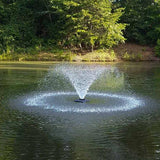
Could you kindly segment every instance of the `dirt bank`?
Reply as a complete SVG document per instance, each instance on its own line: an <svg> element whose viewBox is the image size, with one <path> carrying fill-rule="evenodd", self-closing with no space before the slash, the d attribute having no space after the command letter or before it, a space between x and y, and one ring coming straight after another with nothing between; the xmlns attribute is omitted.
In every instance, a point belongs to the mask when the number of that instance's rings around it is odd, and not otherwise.
<svg viewBox="0 0 160 160"><path fill-rule="evenodd" d="M160 59L160 58L159 58L155 56L154 47L144 46L132 43L124 43L126 44L121 44L114 48L114 50L118 58L119 59L123 59L125 54L127 54L131 57L134 56L136 56L134 57L139 56L141 61L159 61Z"/></svg>

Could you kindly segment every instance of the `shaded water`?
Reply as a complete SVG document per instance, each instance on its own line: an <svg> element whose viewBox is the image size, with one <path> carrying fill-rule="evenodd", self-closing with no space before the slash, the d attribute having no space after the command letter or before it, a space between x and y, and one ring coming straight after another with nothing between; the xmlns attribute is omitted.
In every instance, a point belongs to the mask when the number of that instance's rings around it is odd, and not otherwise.
<svg viewBox="0 0 160 160"><path fill-rule="evenodd" d="M52 77L48 77L48 70L51 64L6 64L2 63L0 66L0 159L17 160L30 160L28 159L44 160L48 159L63 160L67 159L70 160L95 160L99 159L118 160L145 160L160 159L160 74L160 68L159 64L153 63L131 63L113 64L114 68L115 66L121 71L122 75L116 78L113 74L109 77L104 76L94 82L90 89L90 92L99 92L117 94L126 94L141 98L145 102L143 106L132 110L127 111L104 113L80 113L66 112L64 113L28 107L13 103L13 99L22 99L22 100L38 91L43 92L47 90L52 91L57 91L74 92L74 87L61 77L54 75ZM92 104L102 103L98 98L94 97L91 101ZM69 97L70 101L77 96Z"/></svg>

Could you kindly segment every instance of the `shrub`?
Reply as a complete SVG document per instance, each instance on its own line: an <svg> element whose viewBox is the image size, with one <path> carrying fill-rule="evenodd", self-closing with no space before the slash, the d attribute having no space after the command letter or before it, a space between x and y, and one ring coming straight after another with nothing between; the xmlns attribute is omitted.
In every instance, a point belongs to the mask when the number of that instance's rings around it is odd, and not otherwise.
<svg viewBox="0 0 160 160"><path fill-rule="evenodd" d="M97 62L102 61L102 62L105 61L113 61L117 60L117 58L115 52L112 50L109 51L108 49L100 49L98 50L97 50L93 52L91 52L83 56L82 57L82 61L99 61Z"/></svg>
<svg viewBox="0 0 160 160"><path fill-rule="evenodd" d="M130 56L126 51L122 57L122 59L126 60L130 60Z"/></svg>
<svg viewBox="0 0 160 160"><path fill-rule="evenodd" d="M142 54L141 53L135 54L128 54L126 51L122 57L123 60L130 61L141 61L142 59Z"/></svg>
<svg viewBox="0 0 160 160"><path fill-rule="evenodd" d="M160 39L157 40L157 46L156 44L155 51L157 56L160 56Z"/></svg>

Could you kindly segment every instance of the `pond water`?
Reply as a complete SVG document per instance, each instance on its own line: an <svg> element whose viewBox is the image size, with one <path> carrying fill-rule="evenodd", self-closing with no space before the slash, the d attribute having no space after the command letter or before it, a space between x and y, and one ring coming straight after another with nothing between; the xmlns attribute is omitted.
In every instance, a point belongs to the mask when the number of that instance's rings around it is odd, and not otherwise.
<svg viewBox="0 0 160 160"><path fill-rule="evenodd" d="M58 75L53 71L57 64L45 63L0 63L0 159L11 160L87 160L145 160L160 159L160 63L123 63L103 64L103 66L109 65L118 68L119 75L112 74L109 76L102 76L93 83L90 88L88 98L90 101L89 106L95 110L97 103L97 107L101 104L106 105L114 102L114 99L97 98L93 93L103 93L107 94L131 96L142 101L143 104L128 110L122 110L114 112L73 112L77 105L73 100L79 97L75 93L75 89L68 80ZM74 104L71 109L64 112L60 110L53 108L49 110L36 106L27 106L23 103L26 99L31 98L40 93L56 93L61 92L74 94L71 96L60 96L54 99L58 105L63 102L65 107L71 104L70 103ZM51 102L51 97L46 100ZM122 103L118 99L116 103Z"/></svg>

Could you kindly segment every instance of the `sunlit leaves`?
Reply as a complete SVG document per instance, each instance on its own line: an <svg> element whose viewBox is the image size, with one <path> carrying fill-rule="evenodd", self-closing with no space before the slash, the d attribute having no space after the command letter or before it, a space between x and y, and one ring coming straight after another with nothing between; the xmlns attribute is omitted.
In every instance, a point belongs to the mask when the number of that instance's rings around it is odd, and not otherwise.
<svg viewBox="0 0 160 160"><path fill-rule="evenodd" d="M0 5L0 17L4 26L0 25L0 29L3 33L3 37L1 33L0 40L4 47L7 44L12 44L15 48L18 46L23 47L27 47L41 43L47 44L50 41L54 42L54 45L58 45L62 47L72 48L72 47L90 50L106 47L109 48L119 43L124 41L123 33L122 32L125 28L124 24L119 23L120 16L122 15L123 11L122 9L113 9L112 2L109 0L26 0L18 0L14 1L5 1L5 4ZM4 37L13 37L13 39L6 40ZM5 7L2 6L5 5Z"/></svg>
<svg viewBox="0 0 160 160"><path fill-rule="evenodd" d="M119 17L122 15L122 9L118 9L113 12L112 9L112 4L110 1L102 0L97 1L85 0L81 0L77 2L76 0L72 1L63 0L61 5L57 8L61 9L60 8L64 10L66 15L65 17L69 19L64 20L64 26L66 26L65 30L64 31L64 36L66 33L65 43L72 45L73 39L75 40L73 44L77 46L79 45L86 49L89 48L95 48L103 46L110 47L111 47L119 42L123 42L124 40L123 33L122 35L122 30L124 30L125 26L124 24L118 24Z"/></svg>

